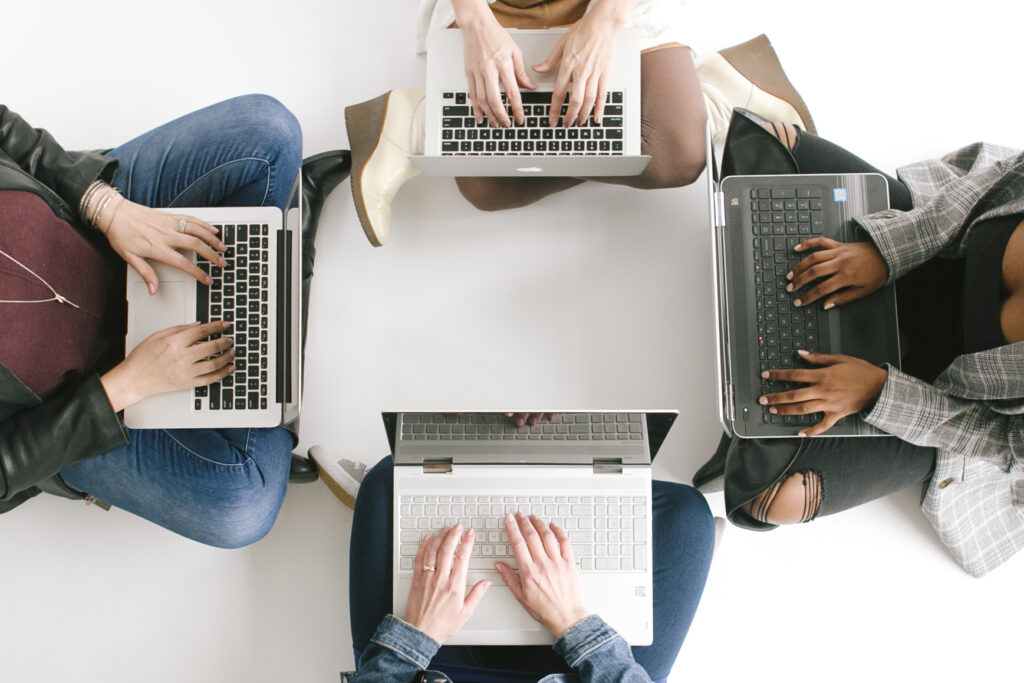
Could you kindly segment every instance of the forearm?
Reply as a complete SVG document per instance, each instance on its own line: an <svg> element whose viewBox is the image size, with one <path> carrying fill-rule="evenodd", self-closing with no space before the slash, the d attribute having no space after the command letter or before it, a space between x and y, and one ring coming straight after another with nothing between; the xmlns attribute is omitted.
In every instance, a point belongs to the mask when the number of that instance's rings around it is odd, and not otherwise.
<svg viewBox="0 0 1024 683"><path fill-rule="evenodd" d="M611 22L618 28L624 26L631 16L637 0L597 0L592 5L587 15Z"/></svg>
<svg viewBox="0 0 1024 683"><path fill-rule="evenodd" d="M935 447L961 455L984 458L1008 469L1012 462L1024 463L1024 416L997 413L986 402L958 397L890 367L888 377L875 404L864 416L865 421L914 445Z"/></svg>
<svg viewBox="0 0 1024 683"><path fill-rule="evenodd" d="M483 23L491 21L496 21L493 14L490 9L488 0L452 0L452 6L455 12L456 20L459 27L465 29L471 29Z"/></svg>
<svg viewBox="0 0 1024 683"><path fill-rule="evenodd" d="M356 676L350 681L370 683L384 680L397 683L411 683L420 671L425 670L441 645L428 636L409 624L391 615L387 615L381 623L359 661Z"/></svg>
<svg viewBox="0 0 1024 683"><path fill-rule="evenodd" d="M25 409L0 423L0 499L6 499L52 476L68 465L103 453L128 443L127 434L113 410L97 377L91 376L79 384L49 399L37 406Z"/></svg>
<svg viewBox="0 0 1024 683"><path fill-rule="evenodd" d="M553 646L555 650L577 673L584 683L643 683L652 681L646 671L633 659L630 647L620 635L596 615L591 615L566 630Z"/></svg>

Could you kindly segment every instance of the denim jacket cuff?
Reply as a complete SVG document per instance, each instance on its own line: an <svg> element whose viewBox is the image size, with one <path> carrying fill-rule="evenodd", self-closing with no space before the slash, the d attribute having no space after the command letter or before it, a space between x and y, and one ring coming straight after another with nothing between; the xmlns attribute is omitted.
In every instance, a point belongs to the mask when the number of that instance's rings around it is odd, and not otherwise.
<svg viewBox="0 0 1024 683"><path fill-rule="evenodd" d="M399 656L413 664L420 670L425 670L440 647L439 643L423 632L399 618L389 614L383 620L371 639L371 641L394 652Z"/></svg>
<svg viewBox="0 0 1024 683"><path fill-rule="evenodd" d="M593 655L598 650L621 639L618 633L604 622L596 613L581 620L566 630L554 644L553 648L572 668L576 669L581 661Z"/></svg>

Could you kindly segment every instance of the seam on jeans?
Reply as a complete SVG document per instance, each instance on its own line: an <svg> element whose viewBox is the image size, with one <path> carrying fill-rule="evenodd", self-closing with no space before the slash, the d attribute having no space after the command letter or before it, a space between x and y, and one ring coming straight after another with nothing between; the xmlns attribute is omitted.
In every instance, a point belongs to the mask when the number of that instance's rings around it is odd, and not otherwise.
<svg viewBox="0 0 1024 683"><path fill-rule="evenodd" d="M209 463L225 467L243 467L249 464L252 460L248 455L247 449L245 459L242 463L225 463L213 460L202 455L191 449L177 439L166 429L161 430L165 434L180 447L194 456ZM248 437L246 444L248 448Z"/></svg>
<svg viewBox="0 0 1024 683"><path fill-rule="evenodd" d="M592 653L620 636L617 634L608 633L605 638L594 644L591 647L584 650L579 653L574 662L570 663L570 666L575 669L580 663Z"/></svg>
<svg viewBox="0 0 1024 683"><path fill-rule="evenodd" d="M266 184L263 198L260 203L260 206L264 204L269 193L271 178L270 179L272 165L269 160L257 157L245 157L221 163L216 166L192 181L174 197L168 205L172 207L178 200L183 195L193 186L203 180L208 176L231 164L242 162L246 162L255 161L263 163L266 167Z"/></svg>

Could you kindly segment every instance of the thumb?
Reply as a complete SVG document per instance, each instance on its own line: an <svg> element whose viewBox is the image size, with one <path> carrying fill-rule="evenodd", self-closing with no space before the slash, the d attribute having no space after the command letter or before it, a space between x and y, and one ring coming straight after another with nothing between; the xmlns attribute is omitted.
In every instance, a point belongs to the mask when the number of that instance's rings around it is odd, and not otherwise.
<svg viewBox="0 0 1024 683"><path fill-rule="evenodd" d="M536 85L530 78L525 68L521 55L516 55L513 61L515 76L519 85L528 89L535 89Z"/></svg>
<svg viewBox="0 0 1024 683"><path fill-rule="evenodd" d="M542 73L546 73L557 67L561 60L562 52L562 44L559 42L545 61L532 67L535 72Z"/></svg>
<svg viewBox="0 0 1024 683"><path fill-rule="evenodd" d="M130 256L126 259L128 263L139 275L146 283L150 295L154 295L157 292L159 280L154 270L146 260L136 256Z"/></svg>
<svg viewBox="0 0 1024 683"><path fill-rule="evenodd" d="M514 596L521 600L521 581L519 576L504 562L496 562L494 566L502 578L507 587L511 590Z"/></svg>
<svg viewBox="0 0 1024 683"><path fill-rule="evenodd" d="M473 613L488 589L492 585L490 581L486 580L481 580L474 585L466 597L464 603L464 612L468 615Z"/></svg>

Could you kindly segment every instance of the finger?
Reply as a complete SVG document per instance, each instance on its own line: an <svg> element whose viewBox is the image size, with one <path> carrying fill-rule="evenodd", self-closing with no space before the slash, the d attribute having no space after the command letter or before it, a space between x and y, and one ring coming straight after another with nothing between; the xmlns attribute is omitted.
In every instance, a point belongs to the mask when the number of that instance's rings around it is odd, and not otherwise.
<svg viewBox="0 0 1024 683"><path fill-rule="evenodd" d="M232 349L213 358L199 361L193 364L193 371L197 377L215 373L223 368L232 362L236 354L235 349Z"/></svg>
<svg viewBox="0 0 1024 683"><path fill-rule="evenodd" d="M558 541L554 534L547 523L535 516L531 515L530 520L536 531L540 539L547 557L553 559L560 557L561 553Z"/></svg>
<svg viewBox="0 0 1024 683"><path fill-rule="evenodd" d="M185 218L188 222L188 226L194 225L211 234L212 235L216 235L220 232L216 227L201 219L190 216L180 216L177 218Z"/></svg>
<svg viewBox="0 0 1024 683"><path fill-rule="evenodd" d="M517 513L516 516L520 531L530 552L531 557L535 561L539 561L546 557L547 554L542 540L530 518L521 513Z"/></svg>
<svg viewBox="0 0 1024 683"><path fill-rule="evenodd" d="M507 103L511 109L512 115L516 122L522 125L525 123L525 115L522 104L522 100L517 83L515 73L509 65L505 65L505 69L502 75L502 83L505 89Z"/></svg>
<svg viewBox="0 0 1024 683"><path fill-rule="evenodd" d="M518 518L509 513L505 519L506 530L513 553L520 567L532 561L531 553L524 537L520 529Z"/></svg>
<svg viewBox="0 0 1024 683"><path fill-rule="evenodd" d="M465 599L463 607L463 615L468 616L472 614L484 596L487 590L490 586L491 582L487 580L481 580L475 584L469 592Z"/></svg>
<svg viewBox="0 0 1024 683"><path fill-rule="evenodd" d="M197 237L188 235L180 235L172 239L172 246L177 249L195 252L199 256L209 262L223 267L227 264L223 257L212 247L207 243ZM220 244L216 239L214 241L215 245Z"/></svg>
<svg viewBox="0 0 1024 683"><path fill-rule="evenodd" d="M819 374L817 370L799 368L801 369L772 369L763 371L761 375L762 379L813 384L819 381Z"/></svg>
<svg viewBox="0 0 1024 683"><path fill-rule="evenodd" d="M226 245L222 243L217 235L217 229L208 223L199 219L189 216L171 216L175 221L186 220L185 229L183 235L192 237L208 245L213 249L217 249L222 251L226 249Z"/></svg>
<svg viewBox="0 0 1024 683"><path fill-rule="evenodd" d="M438 561L438 553L440 545L449 530L446 528L434 535L425 552L424 561L424 565L435 567L435 571L427 573L436 577L437 573L436 569Z"/></svg>
<svg viewBox="0 0 1024 683"><path fill-rule="evenodd" d="M462 537L462 541L457 550L452 571L453 580L464 585L465 583L473 547L475 540L475 531L471 528L466 530Z"/></svg>
<svg viewBox="0 0 1024 683"><path fill-rule="evenodd" d="M848 287L827 298L823 303L823 309L828 310L834 307L848 303L864 296L869 293L868 288L864 287Z"/></svg>
<svg viewBox="0 0 1024 683"><path fill-rule="evenodd" d="M839 263L835 258L821 263L817 264L798 272L795 269L789 273L787 273L787 277L790 281L786 288L788 292L793 292L819 279L826 277L833 281L840 280L840 267Z"/></svg>
<svg viewBox="0 0 1024 683"><path fill-rule="evenodd" d="M562 559L572 564L575 564L573 551L571 542L566 531L557 525L552 523L550 527L559 544Z"/></svg>
<svg viewBox="0 0 1024 683"><path fill-rule="evenodd" d="M814 287L806 291L793 301L794 305L799 307L809 305L822 298L843 288L843 283L838 281L839 275L827 279Z"/></svg>
<svg viewBox="0 0 1024 683"><path fill-rule="evenodd" d="M476 105L479 115L476 120L478 124L485 119L489 121L493 121L493 115L487 102L487 86L483 76L479 74L476 75L477 84L476 89L477 97L474 101Z"/></svg>
<svg viewBox="0 0 1024 683"><path fill-rule="evenodd" d="M803 251L816 248L823 249L832 249L840 246L844 244L833 239L825 237L814 237L797 244L794 248L795 251Z"/></svg>
<svg viewBox="0 0 1024 683"><path fill-rule="evenodd" d="M536 84L531 79L525 67L521 50L518 49L513 52L513 64L514 72L518 85L532 90L536 88Z"/></svg>
<svg viewBox="0 0 1024 683"><path fill-rule="evenodd" d="M563 120L566 127L570 126L577 121L582 105L585 94L580 83L577 79L573 78L568 101L566 113Z"/></svg>
<svg viewBox="0 0 1024 683"><path fill-rule="evenodd" d="M212 278L188 258L174 249L168 248L164 253L153 257L154 258L183 272L191 276L201 283L208 285L212 284Z"/></svg>
<svg viewBox="0 0 1024 683"><path fill-rule="evenodd" d="M850 359L852 357L841 354L829 354L813 353L802 349L797 351L798 355L803 359L811 363L819 365L832 365L843 362Z"/></svg>
<svg viewBox="0 0 1024 683"><path fill-rule="evenodd" d="M605 102L607 94L607 74L602 74L598 81L596 100L594 106L594 119L600 123L604 113Z"/></svg>
<svg viewBox="0 0 1024 683"><path fill-rule="evenodd" d="M772 406L770 409L771 414L786 415L803 415L816 413L825 411L826 407L824 402L819 400L812 400L799 403L792 403L785 405Z"/></svg>
<svg viewBox="0 0 1024 683"><path fill-rule="evenodd" d="M523 602L522 587L521 580L518 574L507 564L503 562L496 562L494 566L497 571L506 585L511 591L518 601Z"/></svg>
<svg viewBox="0 0 1024 683"><path fill-rule="evenodd" d="M233 339L229 336L223 336L208 341L196 343L193 347L197 357L202 358L215 356L229 349L233 346Z"/></svg>
<svg viewBox="0 0 1024 683"><path fill-rule="evenodd" d="M184 340L189 346L201 340L224 331L230 327L231 323L218 320L192 326L183 331Z"/></svg>
<svg viewBox="0 0 1024 683"><path fill-rule="evenodd" d="M454 562L454 558L457 546L462 537L463 526L458 523L446 533L439 548L438 555L438 574L442 577L451 577L452 569Z"/></svg>
<svg viewBox="0 0 1024 683"><path fill-rule="evenodd" d="M231 363L216 371L201 375L193 378L193 386L204 386L220 380L235 371L235 365Z"/></svg>
<svg viewBox="0 0 1024 683"><path fill-rule="evenodd" d="M431 534L427 533L421 540L418 546L416 555L414 560L413 571L413 579L415 583L418 580L422 580L425 572L423 568L425 563L426 553L432 539Z"/></svg>
<svg viewBox="0 0 1024 683"><path fill-rule="evenodd" d="M564 116L561 112L562 107L566 102L566 95L568 91L569 79L569 74L560 69L556 77L555 84L552 93L551 107L549 113L549 125L553 126L557 125L560 118L563 126L567 126L570 119L567 118L568 110Z"/></svg>
<svg viewBox="0 0 1024 683"><path fill-rule="evenodd" d="M149 263L144 259L133 255L128 255L125 259L128 264L132 267L145 282L150 295L155 294L158 288L158 278L155 271Z"/></svg>
<svg viewBox="0 0 1024 683"><path fill-rule="evenodd" d="M596 80L591 73L580 79L584 84L583 91L584 92L580 111L577 120L578 124L583 125L590 116L596 102L597 84Z"/></svg>
<svg viewBox="0 0 1024 683"><path fill-rule="evenodd" d="M800 260L787 275L787 279L793 280L804 271L815 265L834 259L837 255L836 250L825 250L814 252Z"/></svg>
<svg viewBox="0 0 1024 683"><path fill-rule="evenodd" d="M542 62L532 67L535 72L542 73L548 73L560 64L562 56L564 43L564 39L559 39L548 57Z"/></svg>
<svg viewBox="0 0 1024 683"><path fill-rule="evenodd" d="M824 418L816 424L799 432L797 436L804 437L816 436L823 433L832 428L841 417L831 413L826 413Z"/></svg>
<svg viewBox="0 0 1024 683"><path fill-rule="evenodd" d="M478 99L476 85L476 74L466 71L468 91L470 101L472 114L476 122L480 121L482 116L482 112L477 103Z"/></svg>
<svg viewBox="0 0 1024 683"><path fill-rule="evenodd" d="M488 106L491 112L489 117L489 122L492 127L499 125L505 127L509 126L511 122L506 112L501 97L501 85L498 71L493 71L487 75L486 83L487 85L486 97Z"/></svg>
<svg viewBox="0 0 1024 683"><path fill-rule="evenodd" d="M787 404L800 403L821 398L821 392L817 387L813 386L782 392L767 394L760 397L758 401L760 405L769 405L774 407L783 404Z"/></svg>
<svg viewBox="0 0 1024 683"><path fill-rule="evenodd" d="M528 421L531 426L539 423L543 419L544 413L531 413L529 416Z"/></svg>

